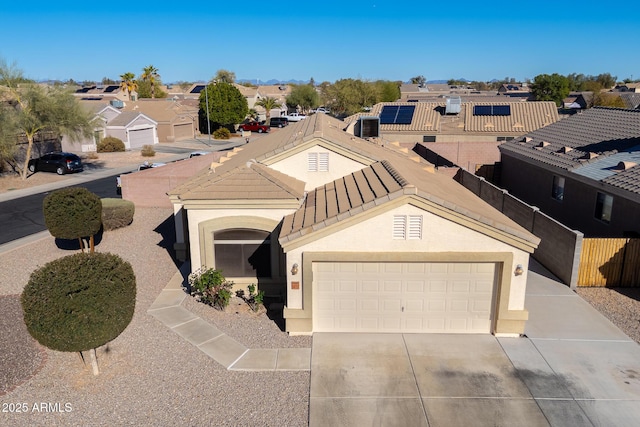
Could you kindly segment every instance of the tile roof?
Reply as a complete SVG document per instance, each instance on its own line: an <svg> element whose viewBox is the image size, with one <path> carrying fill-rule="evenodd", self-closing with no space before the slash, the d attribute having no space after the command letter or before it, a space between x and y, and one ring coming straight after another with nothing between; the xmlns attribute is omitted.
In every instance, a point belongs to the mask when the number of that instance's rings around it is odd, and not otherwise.
<svg viewBox="0 0 640 427"><path fill-rule="evenodd" d="M111 120L108 124L108 126L121 126L125 127L130 124L139 117L142 113L131 111L123 111L123 112Z"/></svg>
<svg viewBox="0 0 640 427"><path fill-rule="evenodd" d="M190 115L197 118L198 109L190 105L186 105L183 101L175 101L171 99L146 99L133 102L126 102L124 108L125 111L132 111L141 113L158 122L169 122L173 120L178 116L183 115Z"/></svg>
<svg viewBox="0 0 640 427"><path fill-rule="evenodd" d="M490 206L453 180L444 175L424 171L417 163L395 159L391 161L384 160L310 191L299 209L284 218L280 236L281 243L291 241L328 226L355 216L363 212L404 196L415 197L438 206L440 210L445 210L513 236L535 245L539 244L539 239Z"/></svg>
<svg viewBox="0 0 640 427"><path fill-rule="evenodd" d="M308 193L301 208L308 211L309 216L298 216L296 222L314 227L322 216L319 211L323 209L328 220L333 221L356 213L360 210L404 194L416 194L423 199L457 216L530 242L537 239L507 217L446 175L435 172L433 165L418 156L390 144L382 145L355 137L342 130L344 122L319 112L302 121L294 123L231 152L207 168L200 171L189 181L171 190L169 194L176 203L188 204L190 200L211 200L216 198L239 199L250 197L260 198L266 190L254 191L256 174L261 175L260 182L272 181L271 189L278 192L280 197L299 197L303 183L288 176L274 171L267 166L283 156L288 156L306 148L310 144L320 144L362 163L363 169ZM290 228L287 234L294 234L294 228ZM320 209L317 214L311 210ZM243 180L239 185L235 180ZM327 204L324 208L321 201Z"/></svg>
<svg viewBox="0 0 640 427"><path fill-rule="evenodd" d="M281 155L294 151L298 148L320 141L334 150L343 152L346 156L350 156L360 162L365 166L392 156L410 157L425 167L433 167L433 165L416 155L390 144L382 145L355 137L343 131L344 122L325 114L319 113L310 116L306 119L296 123L292 123L281 129L263 136L257 142L244 145L241 150L231 153L231 157L226 161L213 164L216 174L221 174L249 161L254 161L268 165ZM173 189L170 194L180 198L187 195L182 193L197 185L204 185L209 178L208 170L204 170L197 173L190 182Z"/></svg>
<svg viewBox="0 0 640 427"><path fill-rule="evenodd" d="M462 134L471 133L484 134L489 133L515 135L524 134L556 122L560 119L554 102L525 102L504 97L496 97L490 101L462 101L460 114L443 116L441 112L446 106L446 99L435 102L408 102L380 103L373 106L371 111L367 113L359 113L345 119L345 123L350 123L363 116L379 116L384 107L390 105L412 105L416 107L411 124L380 124L380 133L409 132L418 132L432 134ZM506 116L477 116L473 114L474 107L480 105L509 105L511 109L511 114Z"/></svg>
<svg viewBox="0 0 640 427"><path fill-rule="evenodd" d="M625 107L629 109L635 109L640 107L640 93L632 92L621 92L616 94L622 99L625 104Z"/></svg>
<svg viewBox="0 0 640 427"><path fill-rule="evenodd" d="M548 126L532 132L522 137L499 146L500 152L516 154L549 165L569 170L577 168L588 162L596 162L607 156L623 151L640 144L640 110L631 110L599 107L595 107L568 117Z"/></svg>
<svg viewBox="0 0 640 427"><path fill-rule="evenodd" d="M183 199L194 200L278 200L295 199L300 200L304 195L304 189L305 183L261 164L253 162L249 162L224 173L213 175L201 185L195 186L190 190L182 194Z"/></svg>

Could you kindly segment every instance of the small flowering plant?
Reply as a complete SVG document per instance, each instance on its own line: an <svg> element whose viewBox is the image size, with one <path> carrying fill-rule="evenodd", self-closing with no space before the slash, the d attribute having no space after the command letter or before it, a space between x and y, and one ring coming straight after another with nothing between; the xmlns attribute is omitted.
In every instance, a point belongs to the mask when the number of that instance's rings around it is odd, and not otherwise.
<svg viewBox="0 0 640 427"><path fill-rule="evenodd" d="M209 269L202 267L188 275L188 281L190 294L197 300L220 310L224 310L229 303L232 294L231 290L233 286L233 282L227 281L219 270Z"/></svg>
<svg viewBox="0 0 640 427"><path fill-rule="evenodd" d="M256 292L256 285L251 283L248 287L249 292L248 297L245 293L244 290L240 290L236 291L236 295L244 300L254 312L257 312L263 304L264 295L264 291L260 290L261 291Z"/></svg>

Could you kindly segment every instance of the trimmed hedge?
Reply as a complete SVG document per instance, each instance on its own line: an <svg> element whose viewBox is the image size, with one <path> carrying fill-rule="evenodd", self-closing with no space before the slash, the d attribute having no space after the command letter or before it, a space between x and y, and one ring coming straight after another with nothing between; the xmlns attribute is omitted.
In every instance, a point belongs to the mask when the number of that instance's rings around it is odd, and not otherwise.
<svg viewBox="0 0 640 427"><path fill-rule="evenodd" d="M115 198L102 198L102 223L104 231L112 230L130 225L132 223L135 211L135 206L133 202L126 200Z"/></svg>
<svg viewBox="0 0 640 427"><path fill-rule="evenodd" d="M231 133L227 128L222 127L216 130L213 132L214 139L226 140L230 139Z"/></svg>
<svg viewBox="0 0 640 427"><path fill-rule="evenodd" d="M130 264L114 254L104 253L87 254L81 253L64 257L48 263L31 274L29 282L24 289L21 298L25 324L31 336L41 344L53 350L72 352L94 349L103 345L114 339L124 331L132 319L135 307L136 291L135 275Z"/></svg>
<svg viewBox="0 0 640 427"><path fill-rule="evenodd" d="M47 228L54 237L64 239L77 239L96 235L100 230L102 222L101 216L102 206L99 196L82 187L69 187L54 191L45 197L43 203L43 209L45 224Z"/></svg>
<svg viewBox="0 0 640 427"><path fill-rule="evenodd" d="M102 139L97 145L97 153L118 152L124 152L126 149L124 142L120 139L115 137L110 137L110 136Z"/></svg>

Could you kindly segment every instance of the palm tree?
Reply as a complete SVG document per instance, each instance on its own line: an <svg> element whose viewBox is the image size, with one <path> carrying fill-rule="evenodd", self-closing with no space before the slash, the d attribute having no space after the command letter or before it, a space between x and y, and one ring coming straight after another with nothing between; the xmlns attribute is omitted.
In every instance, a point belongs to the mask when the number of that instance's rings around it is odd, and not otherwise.
<svg viewBox="0 0 640 427"><path fill-rule="evenodd" d="M121 80L120 87L122 90L126 90L128 94L129 100L131 100L131 91L137 90L138 86L135 80L135 73L128 72L120 75Z"/></svg>
<svg viewBox="0 0 640 427"><path fill-rule="evenodd" d="M155 84L159 78L158 69L152 65L143 68L143 73L141 76L141 80L150 82L151 92L151 98L155 98Z"/></svg>
<svg viewBox="0 0 640 427"><path fill-rule="evenodd" d="M259 99L254 105L263 107L266 111L266 118L267 122L269 122L271 109L278 108L279 108L283 105L281 103L277 101L277 99L270 97L266 97Z"/></svg>

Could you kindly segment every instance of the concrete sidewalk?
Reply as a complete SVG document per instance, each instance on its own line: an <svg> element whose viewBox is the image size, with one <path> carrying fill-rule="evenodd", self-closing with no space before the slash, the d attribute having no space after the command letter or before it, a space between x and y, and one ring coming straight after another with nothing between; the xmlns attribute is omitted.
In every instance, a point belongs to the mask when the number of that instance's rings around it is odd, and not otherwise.
<svg viewBox="0 0 640 427"><path fill-rule="evenodd" d="M314 334L310 394L310 426L358 426L389 425L408 426L630 426L640 424L640 347L576 294L534 263L529 274L526 305L530 313L524 338L497 338L491 335L425 334Z"/></svg>
<svg viewBox="0 0 640 427"><path fill-rule="evenodd" d="M176 273L148 310L148 313L163 323L174 332L229 370L248 371L308 371L310 367L311 348L254 349L249 349L222 332L213 325L207 322L183 307L182 303L187 296L182 287L185 278L188 274L189 263L185 263L180 271Z"/></svg>

